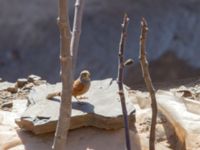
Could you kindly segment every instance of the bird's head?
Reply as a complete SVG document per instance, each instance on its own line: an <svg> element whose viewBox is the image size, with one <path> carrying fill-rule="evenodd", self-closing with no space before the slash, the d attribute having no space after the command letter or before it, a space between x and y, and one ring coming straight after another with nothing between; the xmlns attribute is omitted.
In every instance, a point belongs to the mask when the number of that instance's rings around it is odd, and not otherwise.
<svg viewBox="0 0 200 150"><path fill-rule="evenodd" d="M90 80L90 72L88 70L85 70L81 71L80 75L80 79L85 80Z"/></svg>

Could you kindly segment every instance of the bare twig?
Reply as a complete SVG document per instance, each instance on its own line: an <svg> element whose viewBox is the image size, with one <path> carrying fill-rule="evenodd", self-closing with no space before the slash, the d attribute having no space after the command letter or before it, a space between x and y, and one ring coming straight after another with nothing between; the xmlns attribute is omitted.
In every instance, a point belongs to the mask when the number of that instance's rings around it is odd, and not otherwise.
<svg viewBox="0 0 200 150"><path fill-rule="evenodd" d="M71 42L70 49L73 54L73 69L75 72L76 60L77 62L78 49L80 37L81 31L82 20L83 12L85 1L86 0L76 0L75 4L75 8L74 19L73 26L72 37Z"/></svg>
<svg viewBox="0 0 200 150"><path fill-rule="evenodd" d="M145 81L146 86L150 94L151 99L152 115L151 127L150 132L149 149L151 150L155 150L155 132L157 116L157 104L155 94L155 90L153 86L149 72L148 63L146 56L145 47L145 43L146 41L148 28L146 20L143 18L142 17L141 26L140 44L140 55L139 57L142 70L143 76L143 77Z"/></svg>
<svg viewBox="0 0 200 150"><path fill-rule="evenodd" d="M71 94L73 77L72 74L72 56L70 50L71 33L70 30L68 14L68 1L66 0L59 0L59 11L58 24L60 31L60 56L61 70L62 90L61 98L60 113L57 125L54 141L52 148L55 150L64 150L66 145L66 141L69 127L70 127L71 107Z"/></svg>
<svg viewBox="0 0 200 150"><path fill-rule="evenodd" d="M129 131L129 127L127 111L125 102L125 98L123 86L123 76L124 60L124 52L125 42L127 35L127 28L129 20L129 19L126 13L124 16L122 27L121 37L120 39L118 59L118 75L117 79L119 91L119 94L121 102L122 109L124 121L125 131L126 144L126 148L127 150L131 150L130 140Z"/></svg>

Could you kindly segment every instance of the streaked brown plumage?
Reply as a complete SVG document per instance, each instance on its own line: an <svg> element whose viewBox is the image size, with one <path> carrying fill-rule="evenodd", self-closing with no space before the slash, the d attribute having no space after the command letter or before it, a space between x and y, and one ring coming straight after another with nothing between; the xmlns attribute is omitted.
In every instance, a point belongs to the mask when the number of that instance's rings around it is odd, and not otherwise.
<svg viewBox="0 0 200 150"><path fill-rule="evenodd" d="M89 71L85 70L83 70L80 74L78 78L73 82L72 93L72 94L77 100L79 99L78 96L80 96L87 92L89 90L90 86L90 82L91 82L90 78L90 74ZM47 95L48 100L49 99L51 99L55 96L60 96L61 94L61 92L54 92L56 93L51 93Z"/></svg>

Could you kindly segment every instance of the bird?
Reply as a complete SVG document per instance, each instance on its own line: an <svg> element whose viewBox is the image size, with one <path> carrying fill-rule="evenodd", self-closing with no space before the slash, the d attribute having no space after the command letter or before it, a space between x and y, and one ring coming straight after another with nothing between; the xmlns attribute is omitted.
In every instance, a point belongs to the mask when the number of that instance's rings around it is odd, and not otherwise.
<svg viewBox="0 0 200 150"><path fill-rule="evenodd" d="M73 83L72 90L72 94L77 100L77 96L80 96L87 92L89 90L91 82L90 76L90 72L87 70L83 70L80 74L78 78L79 79L76 79Z"/></svg>
<svg viewBox="0 0 200 150"><path fill-rule="evenodd" d="M86 93L89 89L91 84L90 73L88 70L85 70L81 71L81 72L78 78L73 82L72 91L72 96L74 96L77 101L78 101L82 99L86 99L88 97L82 97L82 95ZM56 96L61 96L61 92L53 92L55 93L51 93L47 95L47 99L51 99Z"/></svg>

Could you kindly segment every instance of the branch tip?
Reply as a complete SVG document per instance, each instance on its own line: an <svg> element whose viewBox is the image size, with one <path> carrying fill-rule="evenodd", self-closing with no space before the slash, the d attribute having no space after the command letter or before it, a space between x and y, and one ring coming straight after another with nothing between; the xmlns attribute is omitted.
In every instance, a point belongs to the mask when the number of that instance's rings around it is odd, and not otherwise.
<svg viewBox="0 0 200 150"><path fill-rule="evenodd" d="M128 17L127 13L124 13L124 18L127 18Z"/></svg>
<svg viewBox="0 0 200 150"><path fill-rule="evenodd" d="M123 23L124 23L127 22L125 23L129 22L130 19L129 18L126 12L124 15Z"/></svg>
<svg viewBox="0 0 200 150"><path fill-rule="evenodd" d="M145 29L143 30L148 31L148 25L146 20L143 16L141 22L142 29Z"/></svg>

